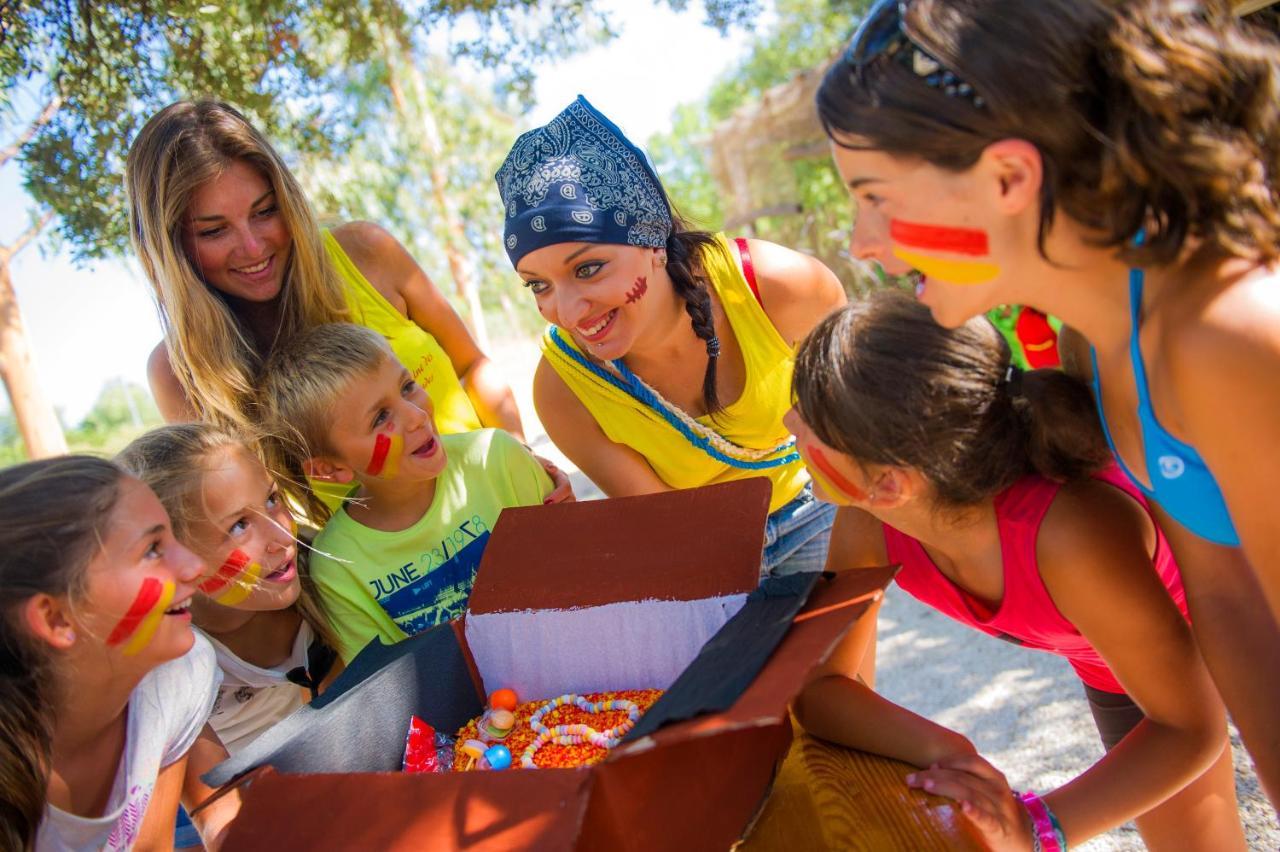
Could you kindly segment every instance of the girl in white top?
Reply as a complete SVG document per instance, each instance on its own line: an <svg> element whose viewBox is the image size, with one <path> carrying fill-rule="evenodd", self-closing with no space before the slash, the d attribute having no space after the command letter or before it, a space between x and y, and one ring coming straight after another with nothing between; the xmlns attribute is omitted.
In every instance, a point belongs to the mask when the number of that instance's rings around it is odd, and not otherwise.
<svg viewBox="0 0 1280 852"><path fill-rule="evenodd" d="M0 681L0 848L30 850L164 848L171 840L178 800L194 810L212 793L198 778L227 755L206 723L217 685L212 651L191 629L188 607L204 569L199 559L174 540L166 513L152 491L109 461L86 457L68 456L27 463L0 472ZM207 847L215 850L240 801L234 792L197 811L195 820Z"/></svg>
<svg viewBox="0 0 1280 852"><path fill-rule="evenodd" d="M154 490L172 518L175 535L209 566L191 606L194 623L212 644L223 678L209 722L232 754L303 704L318 687L320 679L337 674L324 620L308 596L302 594L294 522L276 483L245 440L208 424L186 423L155 429L132 442L118 460Z"/></svg>

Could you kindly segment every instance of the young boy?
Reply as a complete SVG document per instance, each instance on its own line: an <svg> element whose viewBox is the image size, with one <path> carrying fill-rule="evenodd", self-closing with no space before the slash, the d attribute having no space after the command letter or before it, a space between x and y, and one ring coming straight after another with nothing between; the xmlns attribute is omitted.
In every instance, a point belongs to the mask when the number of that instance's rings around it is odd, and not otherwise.
<svg viewBox="0 0 1280 852"><path fill-rule="evenodd" d="M314 542L310 574L334 628L342 661L348 662L375 636L391 643L463 614L485 544L503 507L541 504L552 489L550 478L528 450L507 432L491 429L441 436L434 427L431 401L377 333L357 325L341 323L314 327L290 338L269 358L260 392L269 461L297 484L306 479L352 486L344 505L333 513ZM294 494L318 523L329 513L310 491Z"/></svg>

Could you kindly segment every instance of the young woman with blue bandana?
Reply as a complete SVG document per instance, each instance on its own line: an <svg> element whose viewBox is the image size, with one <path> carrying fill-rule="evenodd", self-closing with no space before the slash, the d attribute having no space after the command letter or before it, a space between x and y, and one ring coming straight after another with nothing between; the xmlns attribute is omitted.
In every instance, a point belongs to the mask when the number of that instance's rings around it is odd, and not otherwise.
<svg viewBox="0 0 1280 852"><path fill-rule="evenodd" d="M581 96L549 123L519 137L496 176L505 211L505 240L509 258L550 325L543 339L543 358L534 377L534 404L550 438L609 496L642 494L757 476L768 476L773 486L762 571L771 575L823 569L835 509L814 500L807 476L782 419L789 407L794 347L822 317L846 301L840 282L821 262L773 244L691 230L675 216L647 157Z"/></svg>
<svg viewBox="0 0 1280 852"><path fill-rule="evenodd" d="M894 272L921 272L917 295L943 326L954 327L1000 303L1026 304L1062 319L1091 343L1074 366L1091 379L1108 439L1130 478L1151 500L1182 569L1195 637L1274 804L1280 798L1280 564L1280 531L1273 497L1280 473L1280 239L1280 48L1273 35L1241 23L1223 0L1036 0L883 0L874 4L844 55L828 72L817 94L819 114L832 140L836 165L859 205L851 251Z"/></svg>

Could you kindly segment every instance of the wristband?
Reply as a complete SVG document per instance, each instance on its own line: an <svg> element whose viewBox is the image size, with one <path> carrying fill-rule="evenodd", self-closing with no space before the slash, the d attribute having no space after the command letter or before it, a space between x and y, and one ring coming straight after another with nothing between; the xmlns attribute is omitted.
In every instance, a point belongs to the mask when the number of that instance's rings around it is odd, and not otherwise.
<svg viewBox="0 0 1280 852"><path fill-rule="evenodd" d="M1044 852L1068 852L1065 836L1055 816L1045 802L1033 792L1030 791L1014 795L1031 816L1033 824L1033 847Z"/></svg>

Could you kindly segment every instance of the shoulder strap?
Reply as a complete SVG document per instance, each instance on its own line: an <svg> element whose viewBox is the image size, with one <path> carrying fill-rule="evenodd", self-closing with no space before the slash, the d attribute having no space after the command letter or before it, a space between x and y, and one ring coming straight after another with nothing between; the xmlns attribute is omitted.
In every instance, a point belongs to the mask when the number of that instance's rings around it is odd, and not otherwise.
<svg viewBox="0 0 1280 852"><path fill-rule="evenodd" d="M762 306L762 302L757 283L746 238L738 237L735 241L741 257L744 276L757 302Z"/></svg>

